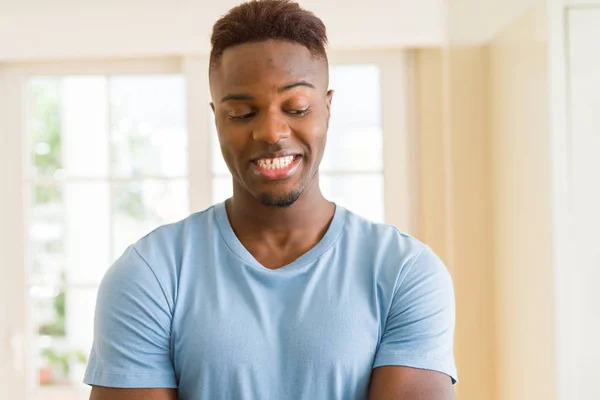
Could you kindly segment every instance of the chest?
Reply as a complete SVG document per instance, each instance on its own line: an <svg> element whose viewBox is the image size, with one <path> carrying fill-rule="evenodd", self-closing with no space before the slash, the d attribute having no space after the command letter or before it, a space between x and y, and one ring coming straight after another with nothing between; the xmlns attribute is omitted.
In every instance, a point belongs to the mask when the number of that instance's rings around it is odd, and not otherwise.
<svg viewBox="0 0 600 400"><path fill-rule="evenodd" d="M366 282L323 274L316 276L309 275L289 281L265 281L241 272L236 276L205 276L205 282L193 290L188 290L182 298L183 304L178 304L178 310L172 331L172 341L175 369L181 372L206 368L228 372L243 371L282 372L313 368L325 373L332 370L341 371L369 370L378 344L380 332L380 320L374 300L363 288Z"/></svg>

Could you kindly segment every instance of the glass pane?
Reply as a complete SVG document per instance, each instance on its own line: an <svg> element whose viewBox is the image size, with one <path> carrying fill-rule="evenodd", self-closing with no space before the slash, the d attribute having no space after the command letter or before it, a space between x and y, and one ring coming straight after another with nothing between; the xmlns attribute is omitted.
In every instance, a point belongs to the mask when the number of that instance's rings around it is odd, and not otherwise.
<svg viewBox="0 0 600 400"><path fill-rule="evenodd" d="M29 109L33 156L33 171L36 176L54 177L59 180L69 177L106 177L108 173L108 123L106 78L101 76L74 76L59 78L33 78L29 83L30 103Z"/></svg>
<svg viewBox="0 0 600 400"><path fill-rule="evenodd" d="M36 377L37 389L34 397L41 400L76 399L89 398L89 390L81 383L91 347L93 338L93 321L97 290L95 287L85 288L70 288L47 286L32 286L29 291L31 299L30 304L34 327L31 353L36 367Z"/></svg>
<svg viewBox="0 0 600 400"><path fill-rule="evenodd" d="M109 260L110 199L109 186L107 182L76 182L64 184L65 196L65 215L66 235L65 239L66 255L66 279L68 283L76 284L89 283L98 283L108 268Z"/></svg>
<svg viewBox="0 0 600 400"><path fill-rule="evenodd" d="M108 124L107 83L106 78L102 76L95 77L66 77L62 79L62 114L63 156L65 167L66 176L89 177L106 177L108 173Z"/></svg>
<svg viewBox="0 0 600 400"><path fill-rule="evenodd" d="M376 222L384 222L384 199L383 176L380 174L372 174L350 175L345 176L320 174L320 183L323 194L328 199L366 218Z"/></svg>
<svg viewBox="0 0 600 400"><path fill-rule="evenodd" d="M31 265L31 280L35 282L53 285L58 285L65 269L66 259L66 249L65 236L66 232L64 198L63 186L57 182L52 184L36 184L31 187L31 198L32 202L30 210L29 242Z"/></svg>
<svg viewBox="0 0 600 400"><path fill-rule="evenodd" d="M169 181L144 180L113 184L113 197L112 225L113 241L112 260L118 258L127 247L162 224L179 221L189 215L188 182L184 179Z"/></svg>
<svg viewBox="0 0 600 400"><path fill-rule="evenodd" d="M213 178L212 192L213 194L213 202L214 204L222 202L230 198L233 194L232 182L232 178L229 174L229 176L221 176Z"/></svg>
<svg viewBox="0 0 600 400"><path fill-rule="evenodd" d="M29 84L29 123L31 139L32 159L32 173L38 176L53 176L58 171L64 169L62 158L61 113L61 86L59 78L33 78Z"/></svg>
<svg viewBox="0 0 600 400"><path fill-rule="evenodd" d="M70 283L98 283L106 270L109 259L109 185L105 182L71 182L59 184L35 184L33 187L29 234L30 238L31 276L31 283L47 285L57 285L63 280Z"/></svg>
<svg viewBox="0 0 600 400"><path fill-rule="evenodd" d="M382 154L381 92L380 81L380 69L374 65L339 65L330 67L330 86L335 92L332 103L331 116L327 145L321 166L321 171L381 171L383 167Z"/></svg>
<svg viewBox="0 0 600 400"><path fill-rule="evenodd" d="M135 76L117 76L109 78L111 121L112 168L114 176L123 177L149 176L156 177L181 177L186 175L187 167L187 148L185 83L182 75L137 75Z"/></svg>

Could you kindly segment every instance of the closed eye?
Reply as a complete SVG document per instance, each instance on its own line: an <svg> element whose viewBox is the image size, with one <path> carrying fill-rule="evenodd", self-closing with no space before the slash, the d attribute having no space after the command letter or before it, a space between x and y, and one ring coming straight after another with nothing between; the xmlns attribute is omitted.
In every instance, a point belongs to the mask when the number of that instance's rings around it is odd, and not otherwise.
<svg viewBox="0 0 600 400"><path fill-rule="evenodd" d="M303 116L309 113L310 109L310 107L307 108L302 110L293 110L287 111L287 113L296 116Z"/></svg>
<svg viewBox="0 0 600 400"><path fill-rule="evenodd" d="M253 117L256 113L255 112L252 112L248 113L240 115L229 115L229 119L239 121L243 120L247 120Z"/></svg>

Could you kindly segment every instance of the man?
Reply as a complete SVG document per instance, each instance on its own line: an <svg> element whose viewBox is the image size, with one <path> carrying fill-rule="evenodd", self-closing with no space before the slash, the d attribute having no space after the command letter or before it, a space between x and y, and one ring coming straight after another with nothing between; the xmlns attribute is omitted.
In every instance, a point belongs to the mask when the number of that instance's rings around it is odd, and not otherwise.
<svg viewBox="0 0 600 400"><path fill-rule="evenodd" d="M329 90L325 27L319 19L292 2L275 0L245 3L233 9L214 25L209 75L213 109L223 156L233 176L233 198L177 223L158 228L128 248L107 273L100 288L96 312L95 339L84 382L93 386L91 399L150 399L205 399L446 400L454 398L452 384L456 377L453 357L454 303L452 283L445 267L427 246L389 226L370 222L326 200L320 192L318 168L324 151L333 92Z"/></svg>

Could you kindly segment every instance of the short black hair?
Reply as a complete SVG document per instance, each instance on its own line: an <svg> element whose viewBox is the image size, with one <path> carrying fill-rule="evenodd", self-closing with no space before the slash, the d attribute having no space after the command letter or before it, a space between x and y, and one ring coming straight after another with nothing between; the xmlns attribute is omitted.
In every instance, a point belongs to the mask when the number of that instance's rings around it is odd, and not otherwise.
<svg viewBox="0 0 600 400"><path fill-rule="evenodd" d="M327 59L326 51L327 41L326 27L322 21L311 12L300 7L298 3L287 0L253 0L237 6L232 9L215 23L211 37L210 69L217 67L224 51L228 48L246 43L270 40L280 40L303 45L315 56L319 58Z"/></svg>

